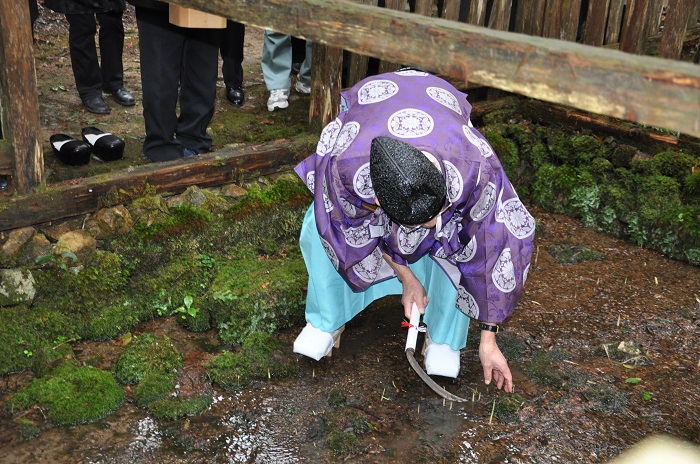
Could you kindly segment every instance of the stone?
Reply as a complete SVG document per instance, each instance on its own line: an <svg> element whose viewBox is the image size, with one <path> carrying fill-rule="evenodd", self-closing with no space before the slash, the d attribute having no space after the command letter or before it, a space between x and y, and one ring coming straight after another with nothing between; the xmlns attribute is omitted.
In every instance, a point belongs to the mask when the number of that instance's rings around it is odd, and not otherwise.
<svg viewBox="0 0 700 464"><path fill-rule="evenodd" d="M229 197L237 199L242 197L246 195L246 190L239 186L235 184L227 184L221 188L220 193L223 196Z"/></svg>
<svg viewBox="0 0 700 464"><path fill-rule="evenodd" d="M113 207L101 209L87 221L86 226L87 230L98 240L107 239L129 232L134 227L134 222L128 210L122 205L118 205Z"/></svg>
<svg viewBox="0 0 700 464"><path fill-rule="evenodd" d="M147 226L167 220L168 216L168 205L161 196L149 196L136 199L133 203L131 203L127 208L135 224L143 224Z"/></svg>
<svg viewBox="0 0 700 464"><path fill-rule="evenodd" d="M7 307L31 303L36 293L34 278L30 270L11 269L0 270L0 307Z"/></svg>
<svg viewBox="0 0 700 464"><path fill-rule="evenodd" d="M24 228L16 229L9 232L9 237L2 246L1 250L2 254L5 259L14 259L31 239L35 232L34 227L26 227Z"/></svg>
<svg viewBox="0 0 700 464"><path fill-rule="evenodd" d="M205 210L214 213L223 213L229 209L229 203L221 197L207 190L203 190L196 186L191 186L178 196L175 204L179 204Z"/></svg>
<svg viewBox="0 0 700 464"><path fill-rule="evenodd" d="M91 248L96 248L96 239L85 230L76 230L67 232L60 236L55 248L55 254L59 255L65 252L70 252L76 254L83 250Z"/></svg>

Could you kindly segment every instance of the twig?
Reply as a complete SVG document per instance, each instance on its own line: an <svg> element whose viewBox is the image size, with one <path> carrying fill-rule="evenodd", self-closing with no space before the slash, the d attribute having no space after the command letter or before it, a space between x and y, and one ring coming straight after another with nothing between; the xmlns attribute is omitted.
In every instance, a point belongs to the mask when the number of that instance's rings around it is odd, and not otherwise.
<svg viewBox="0 0 700 464"><path fill-rule="evenodd" d="M495 410L496 399L494 399L493 402L491 414L489 420L489 425L492 425L492 421Z"/></svg>

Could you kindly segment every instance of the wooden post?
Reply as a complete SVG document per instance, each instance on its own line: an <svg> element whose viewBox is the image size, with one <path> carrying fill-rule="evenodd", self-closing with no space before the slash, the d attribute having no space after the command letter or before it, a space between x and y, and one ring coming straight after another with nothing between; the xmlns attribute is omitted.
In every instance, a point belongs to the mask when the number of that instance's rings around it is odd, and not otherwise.
<svg viewBox="0 0 700 464"><path fill-rule="evenodd" d="M622 14L624 6L624 0L611 0L609 11L607 27L606 26L605 40L604 44L617 44L620 40L620 33L622 26Z"/></svg>
<svg viewBox="0 0 700 464"><path fill-rule="evenodd" d="M659 56L663 58L676 59L680 59L683 46L683 41L686 31L688 23L688 13L693 10L693 5L694 0L669 0L666 16L664 31L662 34L658 52ZM697 11L694 18L697 19Z"/></svg>
<svg viewBox="0 0 700 464"><path fill-rule="evenodd" d="M624 52L639 54L643 52L647 36L647 27L648 23L647 16L651 0L628 0L626 13L620 41L620 50Z"/></svg>
<svg viewBox="0 0 700 464"><path fill-rule="evenodd" d="M328 46L314 42L312 56L311 101L309 112L309 124L310 130L318 133L337 116L339 109L343 55L343 49Z"/></svg>
<svg viewBox="0 0 700 464"><path fill-rule="evenodd" d="M38 99L29 9L27 1L0 0L0 67L0 115L3 137L9 141L10 150L3 148L0 153L10 154L10 159L5 159L6 163L0 157L0 172L12 175L11 183L19 193L27 193L42 181L44 169Z"/></svg>
<svg viewBox="0 0 700 464"><path fill-rule="evenodd" d="M602 46L604 42L606 25L606 21L610 4L610 0L590 0L586 23L585 33L583 39L584 44L596 46Z"/></svg>

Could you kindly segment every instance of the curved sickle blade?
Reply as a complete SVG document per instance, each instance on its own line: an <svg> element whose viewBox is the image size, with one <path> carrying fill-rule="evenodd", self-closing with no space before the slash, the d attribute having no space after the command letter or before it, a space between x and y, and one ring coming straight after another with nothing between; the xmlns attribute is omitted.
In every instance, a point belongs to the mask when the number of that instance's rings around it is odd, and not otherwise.
<svg viewBox="0 0 700 464"><path fill-rule="evenodd" d="M456 402L467 402L468 400L455 395L449 392L439 385L431 378L428 375L420 366L414 357L414 350L410 348L406 350L406 355L410 365L423 381L434 391L443 398Z"/></svg>

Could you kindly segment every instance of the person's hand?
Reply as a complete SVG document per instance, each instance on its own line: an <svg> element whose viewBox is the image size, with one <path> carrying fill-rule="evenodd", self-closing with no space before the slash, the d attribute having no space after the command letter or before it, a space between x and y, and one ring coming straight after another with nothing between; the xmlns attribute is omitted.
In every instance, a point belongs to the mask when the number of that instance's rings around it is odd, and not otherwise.
<svg viewBox="0 0 700 464"><path fill-rule="evenodd" d="M505 358L496 343L495 333L487 331L482 331L479 352L480 359L483 367L485 384L489 385L493 379L496 383L496 387L499 389L503 388L504 392L511 393L513 388L512 375Z"/></svg>
<svg viewBox="0 0 700 464"><path fill-rule="evenodd" d="M410 320L413 303L415 302L420 314L424 314L426 305L428 304L429 299L425 294L424 288L420 281L412 274L404 276L402 283L403 287L402 302L404 309L405 317Z"/></svg>

